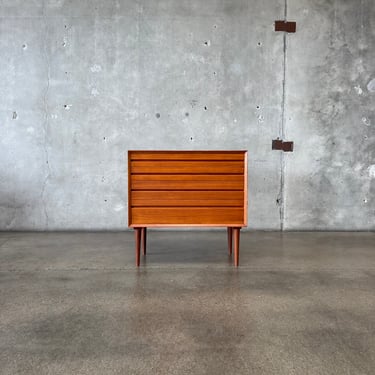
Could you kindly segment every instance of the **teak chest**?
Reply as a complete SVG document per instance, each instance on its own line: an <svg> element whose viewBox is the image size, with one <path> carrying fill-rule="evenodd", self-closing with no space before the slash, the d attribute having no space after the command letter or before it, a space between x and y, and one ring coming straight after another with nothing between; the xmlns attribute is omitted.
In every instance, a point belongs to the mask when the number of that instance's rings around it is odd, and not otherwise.
<svg viewBox="0 0 375 375"><path fill-rule="evenodd" d="M136 251L136 266L140 264L140 248L142 243L143 251L146 255L146 241L147 227L227 227L228 235L228 251L232 254L232 238L234 238L234 264L238 267L239 259L240 228L247 226L247 151L138 151L128 151L128 225L135 229Z"/></svg>

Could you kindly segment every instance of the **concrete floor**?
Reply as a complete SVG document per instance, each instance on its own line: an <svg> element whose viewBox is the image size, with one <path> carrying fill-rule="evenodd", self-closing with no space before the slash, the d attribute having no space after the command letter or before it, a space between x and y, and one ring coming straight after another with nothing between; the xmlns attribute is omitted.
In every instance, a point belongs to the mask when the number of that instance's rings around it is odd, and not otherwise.
<svg viewBox="0 0 375 375"><path fill-rule="evenodd" d="M240 268L235 270L226 254L226 232L175 232L149 231L149 253L138 271L134 266L133 233L0 233L0 374L278 374L375 374L375 233L259 233L243 232L241 240Z"/></svg>

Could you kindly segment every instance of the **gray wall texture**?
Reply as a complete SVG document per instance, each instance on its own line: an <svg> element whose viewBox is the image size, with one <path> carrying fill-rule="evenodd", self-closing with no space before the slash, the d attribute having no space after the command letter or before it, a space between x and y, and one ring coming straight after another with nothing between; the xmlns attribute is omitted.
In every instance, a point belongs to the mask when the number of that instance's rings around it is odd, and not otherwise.
<svg viewBox="0 0 375 375"><path fill-rule="evenodd" d="M0 230L119 230L127 228L127 149L245 149L249 151L249 228L272 230L375 230L375 9L373 0L127 0L0 0ZM274 32L274 21L285 18L297 22L297 33ZM294 142L294 153L271 151L272 139L278 138Z"/></svg>

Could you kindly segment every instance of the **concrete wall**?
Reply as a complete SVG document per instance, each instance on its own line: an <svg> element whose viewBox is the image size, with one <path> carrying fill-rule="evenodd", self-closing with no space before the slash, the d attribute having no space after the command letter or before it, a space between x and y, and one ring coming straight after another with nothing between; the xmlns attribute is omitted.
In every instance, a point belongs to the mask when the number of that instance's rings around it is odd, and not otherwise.
<svg viewBox="0 0 375 375"><path fill-rule="evenodd" d="M0 9L0 230L123 229L127 227L127 180L126 153L128 149L249 149L249 228L254 229L336 229L375 230L375 22L375 8L371 0L286 0L198 0L90 0L1 0ZM273 22L284 17L286 11L288 19L297 21L297 34L275 33ZM271 142L278 137L295 142L295 151L289 154L271 150Z"/></svg>

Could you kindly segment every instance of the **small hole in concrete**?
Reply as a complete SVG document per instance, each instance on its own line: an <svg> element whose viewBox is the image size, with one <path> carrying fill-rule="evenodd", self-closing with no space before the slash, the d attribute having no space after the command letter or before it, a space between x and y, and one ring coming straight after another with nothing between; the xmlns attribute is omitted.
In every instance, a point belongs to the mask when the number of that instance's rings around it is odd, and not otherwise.
<svg viewBox="0 0 375 375"><path fill-rule="evenodd" d="M161 117L160 113L156 113L155 117L156 115L156 118L160 118Z"/></svg>
<svg viewBox="0 0 375 375"><path fill-rule="evenodd" d="M190 141L193 141L193 137L190 137Z"/></svg>
<svg viewBox="0 0 375 375"><path fill-rule="evenodd" d="M260 109L260 106L258 105L257 104L256 109Z"/></svg>
<svg viewBox="0 0 375 375"><path fill-rule="evenodd" d="M207 107L206 105L204 108L204 109L206 112L208 108Z"/></svg>
<svg viewBox="0 0 375 375"><path fill-rule="evenodd" d="M25 51L27 48L27 44L23 44L22 47Z"/></svg>
<svg viewBox="0 0 375 375"><path fill-rule="evenodd" d="M13 120L16 120L18 117L18 115L16 111L13 112L13 118L12 116Z"/></svg>
<svg viewBox="0 0 375 375"><path fill-rule="evenodd" d="M258 42L257 45L260 46L263 44L260 42Z"/></svg>
<svg viewBox="0 0 375 375"><path fill-rule="evenodd" d="M189 113L187 111L185 114L186 117L189 117Z"/></svg>

